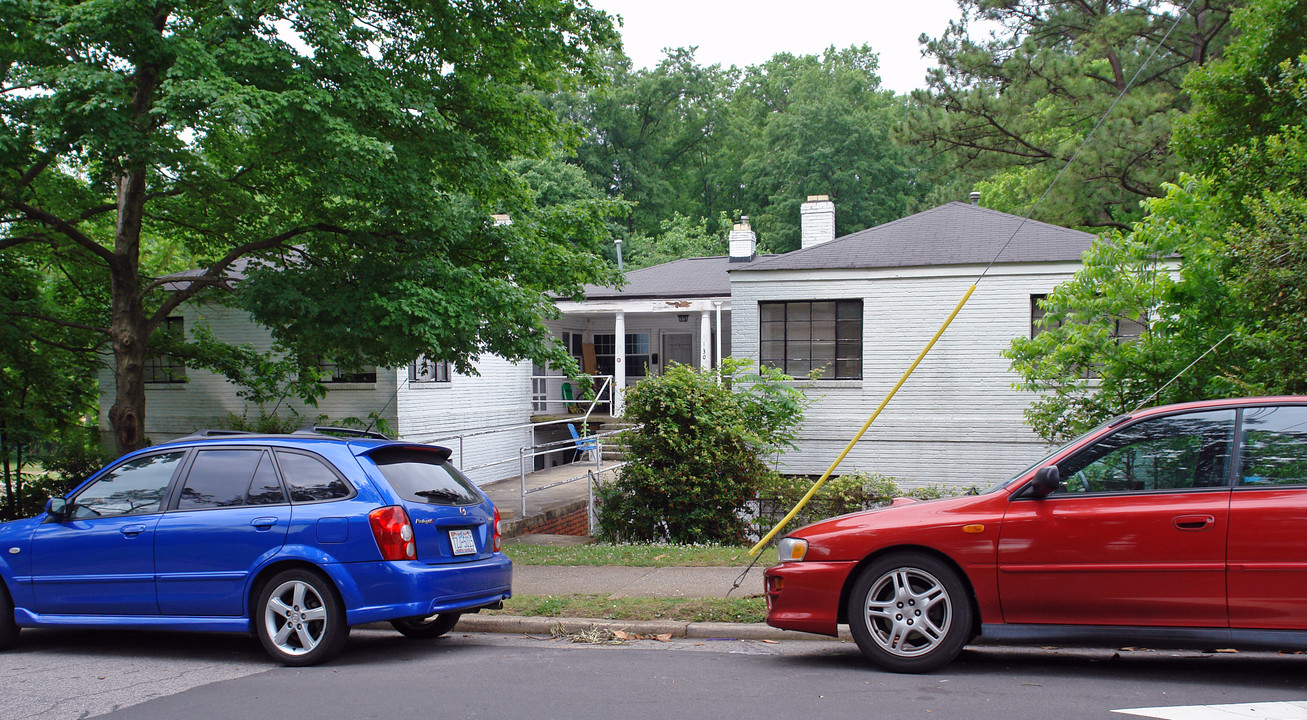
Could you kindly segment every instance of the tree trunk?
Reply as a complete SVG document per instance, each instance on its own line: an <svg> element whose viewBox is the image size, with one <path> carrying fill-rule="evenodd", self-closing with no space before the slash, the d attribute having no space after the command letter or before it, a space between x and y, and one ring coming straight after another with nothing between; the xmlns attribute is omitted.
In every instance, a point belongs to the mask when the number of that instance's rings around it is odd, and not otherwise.
<svg viewBox="0 0 1307 720"><path fill-rule="evenodd" d="M108 414L113 431L116 449L119 455L146 447L145 424L144 362L149 337L155 328L145 317L139 281L140 244L148 182L147 165L143 157L124 157L117 181L117 220L113 258L110 263L112 315L110 325L110 337L114 355L115 401ZM162 69L159 65L147 62L141 64L135 76L132 100L133 121L141 137L141 148L149 147L148 139L156 122L150 115L153 97ZM156 31L162 32L169 12L161 7L152 19Z"/></svg>
<svg viewBox="0 0 1307 720"><path fill-rule="evenodd" d="M12 478L9 457L8 435L4 427L0 424L0 456L3 466L3 476L6 494L6 508L2 518L10 520L16 519L16 505L17 501L14 482Z"/></svg>
<svg viewBox="0 0 1307 720"><path fill-rule="evenodd" d="M115 254L111 270L111 314L110 335L114 357L115 401L108 414L113 430L115 446L119 455L145 447L144 423L145 419L144 364L148 334L139 293L139 241L145 190L145 170L140 168L119 179L118 224L115 240Z"/></svg>

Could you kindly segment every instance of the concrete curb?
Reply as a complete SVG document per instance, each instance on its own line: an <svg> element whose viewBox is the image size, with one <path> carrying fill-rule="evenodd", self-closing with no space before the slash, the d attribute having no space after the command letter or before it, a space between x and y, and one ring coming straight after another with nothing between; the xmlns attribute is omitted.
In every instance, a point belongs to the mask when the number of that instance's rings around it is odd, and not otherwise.
<svg viewBox="0 0 1307 720"><path fill-rule="evenodd" d="M783 630L760 623L695 622L658 620L646 621L617 620L590 618L560 618L548 617L470 614L462 616L454 632L475 632L542 635L549 635L553 627L561 624L565 632L576 633L594 627L618 630L640 635L669 635L675 638L705 639L796 640L833 640L827 636ZM840 640L852 640L846 628L840 628Z"/></svg>

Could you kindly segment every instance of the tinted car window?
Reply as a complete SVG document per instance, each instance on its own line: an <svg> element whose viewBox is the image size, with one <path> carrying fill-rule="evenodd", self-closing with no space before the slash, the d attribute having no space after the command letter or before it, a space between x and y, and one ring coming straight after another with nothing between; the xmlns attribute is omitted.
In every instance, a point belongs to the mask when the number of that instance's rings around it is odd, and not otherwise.
<svg viewBox="0 0 1307 720"><path fill-rule="evenodd" d="M332 469L319 459L305 454L277 451L277 461L293 502L311 502L344 498L351 494L351 489Z"/></svg>
<svg viewBox="0 0 1307 720"><path fill-rule="evenodd" d="M178 507L183 510L192 509L239 506L245 503L246 493L257 466L264 453L260 450L203 450L198 452L185 481Z"/></svg>
<svg viewBox="0 0 1307 720"><path fill-rule="evenodd" d="M1243 456L1241 464L1240 484L1249 486L1264 485L1307 485L1307 407L1299 406L1245 408L1243 418Z"/></svg>
<svg viewBox="0 0 1307 720"><path fill-rule="evenodd" d="M431 504L452 505L479 504L483 500L470 481L450 463L440 460L441 456L428 451L405 449L394 449L375 452L370 456L397 494L406 500Z"/></svg>
<svg viewBox="0 0 1307 720"><path fill-rule="evenodd" d="M1223 486L1228 484L1234 417L1233 409L1162 417L1143 421L1119 430L1059 465L1063 486L1061 492L1112 492L1166 490Z"/></svg>
<svg viewBox="0 0 1307 720"><path fill-rule="evenodd" d="M270 457L265 453L262 457L248 488L247 503L251 505L260 505L281 504L287 502L286 497Z"/></svg>
<svg viewBox="0 0 1307 720"><path fill-rule="evenodd" d="M72 518L87 518L159 512L162 507L162 501L172 476L185 455L184 450L139 457L122 464L107 473L77 495L73 503Z"/></svg>

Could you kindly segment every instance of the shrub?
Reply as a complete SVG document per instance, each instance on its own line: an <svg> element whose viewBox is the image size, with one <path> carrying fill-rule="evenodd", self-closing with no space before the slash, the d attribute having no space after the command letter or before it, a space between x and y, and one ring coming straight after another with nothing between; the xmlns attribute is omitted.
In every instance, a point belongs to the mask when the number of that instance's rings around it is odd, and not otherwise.
<svg viewBox="0 0 1307 720"><path fill-rule="evenodd" d="M786 527L793 529L831 517L880 507L899 497L909 497L921 500L935 499L958 494L964 491L935 485L929 485L908 490L901 489L895 479L874 473L856 471L829 479ZM809 490L816 478L804 476L785 476L775 475L761 485L758 495L758 510L753 531L759 537L766 533L790 511Z"/></svg>
<svg viewBox="0 0 1307 720"><path fill-rule="evenodd" d="M65 431L58 438L41 443L31 458L41 468L40 472L25 471L21 475L15 489L15 511L12 518L29 517L41 512L47 499L67 492L113 459L113 454L99 443L97 431L93 428L76 427Z"/></svg>
<svg viewBox="0 0 1307 720"><path fill-rule="evenodd" d="M750 378L751 386L768 385L768 389L734 393L724 380L741 364L727 361L719 371L700 370L684 365L671 365L662 376L646 378L626 392L626 418L642 426L627 435L624 449L629 460L617 480L599 489L599 533L604 539L626 541L668 541L678 543L737 543L743 541L749 526L742 512L756 496L761 484L776 474L764 464L761 456L793 433L806 403L801 393L788 385L788 376L764 373Z"/></svg>
<svg viewBox="0 0 1307 720"><path fill-rule="evenodd" d="M334 420L327 415L321 414L310 420L293 409L285 416L268 413L260 407L257 418L250 418L248 408L240 416L230 411L223 420L218 421L217 426L226 429L271 434L288 434L308 425L333 426L360 429L371 429L386 435L391 435L389 424L375 412L369 414L367 421L353 416Z"/></svg>

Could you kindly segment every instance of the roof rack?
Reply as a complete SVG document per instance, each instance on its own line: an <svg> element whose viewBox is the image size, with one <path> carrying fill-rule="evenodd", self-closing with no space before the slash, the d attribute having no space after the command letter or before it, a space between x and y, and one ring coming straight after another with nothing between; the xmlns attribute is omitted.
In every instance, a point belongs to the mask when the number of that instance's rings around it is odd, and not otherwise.
<svg viewBox="0 0 1307 720"><path fill-rule="evenodd" d="M217 428L208 428L204 429L198 429L186 436L176 440L188 440L198 438L202 438L228 436L252 435L259 434L252 431Z"/></svg>
<svg viewBox="0 0 1307 720"><path fill-rule="evenodd" d="M299 435L306 434L346 435L347 436L369 438L383 440L390 440L391 438L379 432L349 427L313 425L315 426L308 426L295 430L293 434Z"/></svg>

